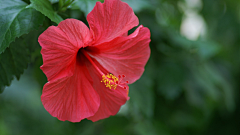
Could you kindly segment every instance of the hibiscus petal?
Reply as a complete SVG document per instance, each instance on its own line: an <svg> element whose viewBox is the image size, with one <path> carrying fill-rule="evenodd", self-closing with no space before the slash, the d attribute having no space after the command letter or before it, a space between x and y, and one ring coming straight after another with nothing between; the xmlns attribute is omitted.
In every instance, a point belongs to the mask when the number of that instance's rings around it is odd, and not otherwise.
<svg viewBox="0 0 240 135"><path fill-rule="evenodd" d="M70 77L66 77L52 81L49 82L45 84L41 98L43 104L45 108L52 116L56 117L60 120L64 121L67 120L73 122L78 122L85 118L92 116L96 113L99 107L100 103L100 99L98 94L93 88L93 82L91 77L85 64L87 62L83 57L85 56L81 56L81 57L76 64L75 67L74 75ZM93 65L87 65L91 67Z"/></svg>
<svg viewBox="0 0 240 135"><path fill-rule="evenodd" d="M92 39L92 35L91 35L88 27L82 22L78 20L74 19L67 19L59 23L58 27L65 33L69 40L73 45L78 46L78 48L85 47L90 43Z"/></svg>
<svg viewBox="0 0 240 135"><path fill-rule="evenodd" d="M58 23L60 24L56 27L57 26L51 26L45 31L40 35L38 40L42 49L41 51L43 59L43 64L41 68L46 75L49 81L50 80L62 78L66 76L71 76L73 75L74 67L75 60L78 50L89 42L90 42L91 35L88 28L85 24L80 21L73 19L68 19Z"/></svg>
<svg viewBox="0 0 240 135"><path fill-rule="evenodd" d="M96 3L96 5L92 11L88 14L87 18L91 31L94 36L94 44L99 44L105 42L111 41L113 39L122 35L132 28L138 25L139 23L138 19L134 13L131 7L126 3L122 2L119 0L106 0L103 4L99 2Z"/></svg>
<svg viewBox="0 0 240 135"><path fill-rule="evenodd" d="M118 112L121 106L126 103L127 100L129 99L128 94L128 87L127 85L127 89L117 86L116 90L107 88L101 80L102 78L98 71L92 67L88 67L89 71L90 74L93 79L93 86L95 90L96 90L100 97L100 105L98 110L93 116L86 118L93 121L94 122L108 117L112 115L116 115ZM97 66L100 70L106 73L108 73L97 61L93 60Z"/></svg>
<svg viewBox="0 0 240 135"><path fill-rule="evenodd" d="M109 90L111 89L106 88L104 84L99 84L99 88L97 90L101 100L100 101L100 105L98 111L93 116L86 118L88 119L93 121L93 122L97 121L101 119L107 118L112 115L112 116L117 114L119 111L121 107L121 106L125 104L128 98L126 98L127 96L127 90L120 87L118 87L114 90Z"/></svg>
<svg viewBox="0 0 240 135"><path fill-rule="evenodd" d="M112 73L117 76L119 75L123 75L127 76L122 80L124 81L128 81L129 83L130 84L134 82L138 79L139 79L142 74L144 70L144 66L145 66L150 56L150 50L149 46L150 38L150 32L148 28L141 26L139 26L135 31L135 32L130 35L126 37L120 37L113 40L109 42L99 45L91 47L88 47L89 54L99 62L104 68Z"/></svg>

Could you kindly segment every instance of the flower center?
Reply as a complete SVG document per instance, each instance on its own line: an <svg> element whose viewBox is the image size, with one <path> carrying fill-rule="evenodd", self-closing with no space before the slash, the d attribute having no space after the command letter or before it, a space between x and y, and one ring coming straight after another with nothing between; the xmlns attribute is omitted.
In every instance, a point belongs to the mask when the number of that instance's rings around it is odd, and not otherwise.
<svg viewBox="0 0 240 135"><path fill-rule="evenodd" d="M129 91L128 84L127 86L128 81L124 82L122 82L122 81L125 76L126 75L118 75L118 77L117 77L111 73L104 74L97 66L93 61L91 57L90 59L89 53L88 55L87 52L83 49L81 49L81 51L84 55L91 63L100 74L101 74L102 78L101 82L103 82L107 88L115 90L117 87L118 86L127 90L127 95Z"/></svg>
<svg viewBox="0 0 240 135"><path fill-rule="evenodd" d="M101 82L103 82L107 88L108 87L109 89L113 89L115 90L117 86L121 87L125 89L129 88L128 87L127 85L128 81L122 83L121 81L122 81L125 76L126 75L119 75L118 78L112 74L110 73L106 74L107 75L103 74L102 76L102 78Z"/></svg>

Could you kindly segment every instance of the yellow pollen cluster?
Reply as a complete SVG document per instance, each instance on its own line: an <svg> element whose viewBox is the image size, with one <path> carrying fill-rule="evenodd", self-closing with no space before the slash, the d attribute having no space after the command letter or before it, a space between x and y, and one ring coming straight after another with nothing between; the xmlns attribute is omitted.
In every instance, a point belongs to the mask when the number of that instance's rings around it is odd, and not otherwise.
<svg viewBox="0 0 240 135"><path fill-rule="evenodd" d="M106 75L104 74L102 77L101 83L102 81L105 85L107 87L110 89L114 88L113 89L115 90L118 84L117 85L118 79L118 78L112 74L111 73Z"/></svg>

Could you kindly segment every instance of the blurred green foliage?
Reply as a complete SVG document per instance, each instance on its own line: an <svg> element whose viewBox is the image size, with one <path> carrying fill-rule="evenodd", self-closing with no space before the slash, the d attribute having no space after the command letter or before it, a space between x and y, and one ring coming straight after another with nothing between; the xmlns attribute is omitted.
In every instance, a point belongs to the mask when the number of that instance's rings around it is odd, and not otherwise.
<svg viewBox="0 0 240 135"><path fill-rule="evenodd" d="M141 24L150 29L151 33L151 56L141 79L130 86L130 100L121 109L117 115L94 123L88 120L84 120L79 123L62 122L48 114L41 104L40 97L42 87L46 81L46 77L39 68L42 63L39 46L37 40L38 35L50 25L55 25L59 21L51 22L52 18L56 15L64 19L69 18L76 18L86 23L86 16L92 9L95 4L96 0L76 0L64 10L59 10L59 0L51 0L47 5L51 10L55 10L53 15L48 15L38 31L34 31L17 39L18 43L24 43L28 46L26 49L27 53L21 57L29 57L30 61L29 66L19 81L14 80L11 86L6 88L4 92L0 96L0 135L12 135L19 134L30 135L57 134L110 135L193 135L211 135L215 134L220 135L240 135L240 103L239 99L240 95L240 27L240 0L220 0L216 1L210 0L122 0L131 6L139 18ZM194 15L203 19L204 27L200 30L206 30L194 39L189 38L188 35L183 34L183 24L186 19ZM37 2L36 0L24 0L26 3ZM37 10L45 14L44 7ZM16 42L11 44L9 50L17 43ZM185 29L190 28L190 25L186 25ZM5 51L0 57L0 63L3 56ZM0 1L0 5L4 2Z"/></svg>

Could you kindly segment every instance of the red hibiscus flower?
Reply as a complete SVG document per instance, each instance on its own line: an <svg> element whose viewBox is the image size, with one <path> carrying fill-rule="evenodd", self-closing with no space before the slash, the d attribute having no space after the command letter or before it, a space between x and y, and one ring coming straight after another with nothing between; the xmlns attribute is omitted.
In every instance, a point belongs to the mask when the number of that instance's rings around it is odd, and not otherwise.
<svg viewBox="0 0 240 135"><path fill-rule="evenodd" d="M78 122L85 118L94 121L106 118L117 113L122 105L128 100L128 85L140 78L144 70L144 67L149 58L150 54L149 41L150 43L150 32L148 28L140 26L132 34L128 35L128 31L139 24L139 22L132 9L125 3L118 0L105 0L104 3L97 2L93 10L88 14L87 19L90 29L81 21L73 19L67 19L59 23L59 26L51 26L39 36L38 40L42 48L41 52L43 59L43 64L41 68L48 78L48 82L44 85L41 98L44 107L51 115L63 121L67 120L73 122Z"/></svg>

